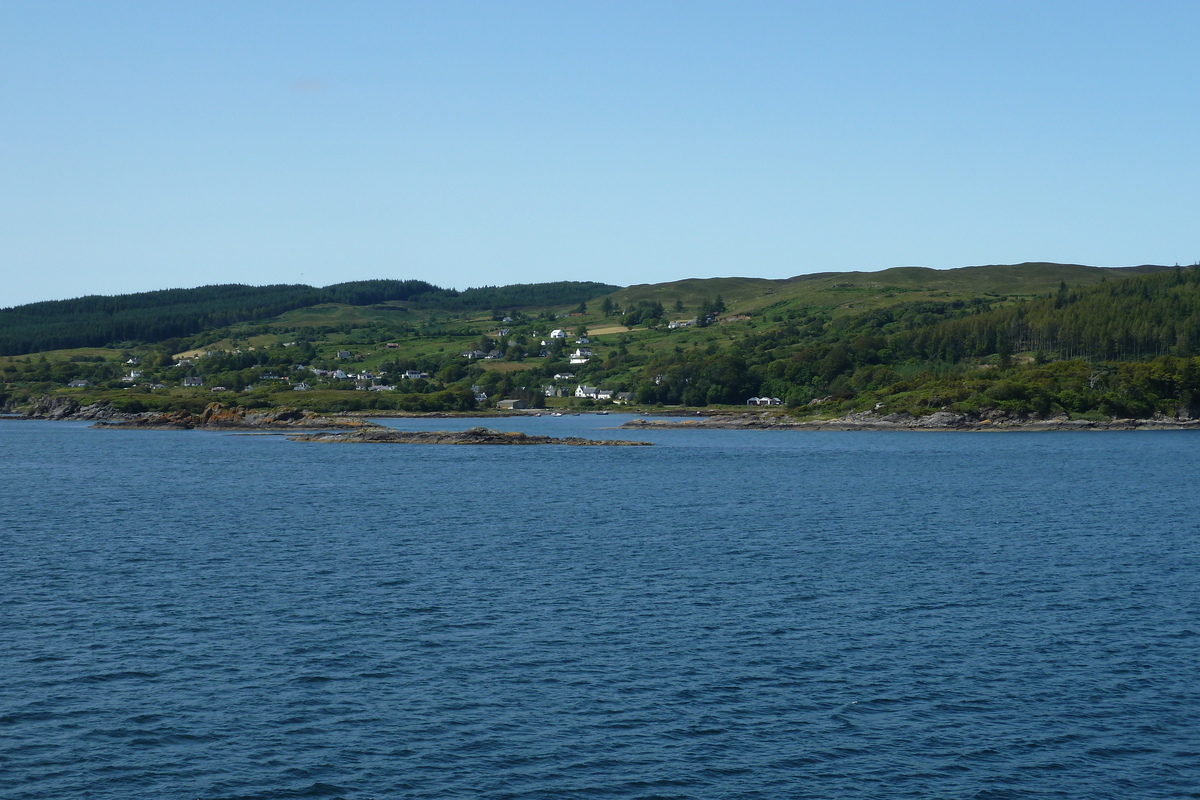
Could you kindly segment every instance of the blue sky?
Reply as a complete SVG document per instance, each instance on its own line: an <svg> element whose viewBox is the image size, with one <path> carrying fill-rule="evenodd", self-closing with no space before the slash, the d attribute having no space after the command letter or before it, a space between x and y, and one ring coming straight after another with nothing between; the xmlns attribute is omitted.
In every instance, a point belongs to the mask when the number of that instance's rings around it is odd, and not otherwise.
<svg viewBox="0 0 1200 800"><path fill-rule="evenodd" d="M574 279L625 284L728 275L784 277L810 272L920 265L939 268L1039 260L1108 265L1191 263L1199 259L1200 4L1073 2L535 2L319 3L305 2L11 2L0 8L0 304L228 282L324 284L377 277L417 278L452 287Z"/></svg>

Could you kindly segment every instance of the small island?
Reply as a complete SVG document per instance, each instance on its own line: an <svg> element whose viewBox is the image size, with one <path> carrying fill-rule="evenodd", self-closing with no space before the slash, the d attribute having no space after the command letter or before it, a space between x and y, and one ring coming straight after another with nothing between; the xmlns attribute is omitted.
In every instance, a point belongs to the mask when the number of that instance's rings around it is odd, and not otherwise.
<svg viewBox="0 0 1200 800"><path fill-rule="evenodd" d="M473 445L558 445L581 446L649 446L651 442L622 440L593 440L577 437L533 436L518 432L504 432L482 427L475 427L462 431L407 432L381 427L373 427L349 431L327 431L287 435L290 441L334 443L405 444Z"/></svg>

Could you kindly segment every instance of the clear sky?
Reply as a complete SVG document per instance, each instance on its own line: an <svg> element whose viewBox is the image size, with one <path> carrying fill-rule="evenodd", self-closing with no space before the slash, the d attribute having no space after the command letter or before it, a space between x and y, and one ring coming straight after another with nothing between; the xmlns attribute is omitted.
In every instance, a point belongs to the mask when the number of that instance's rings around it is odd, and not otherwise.
<svg viewBox="0 0 1200 800"><path fill-rule="evenodd" d="M810 272L920 265L939 268L1039 260L1108 265L1192 263L1200 258L1200 2L669 2L453 2L72 2L0 0L0 307L47 299L229 282L324 284L377 277L419 278L450 287L573 279L625 284L728 275L784 277Z"/></svg>

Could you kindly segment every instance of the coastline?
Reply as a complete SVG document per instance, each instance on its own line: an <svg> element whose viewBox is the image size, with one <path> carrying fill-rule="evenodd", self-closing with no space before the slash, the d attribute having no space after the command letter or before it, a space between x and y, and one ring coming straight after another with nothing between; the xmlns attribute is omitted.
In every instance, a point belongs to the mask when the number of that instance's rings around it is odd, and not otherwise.
<svg viewBox="0 0 1200 800"><path fill-rule="evenodd" d="M833 418L801 419L781 413L704 409L688 411L680 409L626 410L641 415L618 426L625 429L664 430L881 431L1005 432L1200 430L1200 419L1158 416L1152 418L1072 419L1063 413L1052 415L1018 414L990 408L976 414L939 411L920 416L856 412ZM32 413L0 415L0 420L90 421L98 428L136 430L185 430L194 428L236 430L354 429L378 427L369 419L493 419L550 416L546 410L514 410L407 412L358 411L323 414L292 408L248 409L212 402L199 415L183 411L124 413L103 402L82 407L69 399L46 397L31 409ZM624 412L590 409L567 412L570 416L620 414ZM659 417L686 415L686 419L665 420Z"/></svg>
<svg viewBox="0 0 1200 800"><path fill-rule="evenodd" d="M919 431L942 432L1032 432L1087 431L1176 430L1200 430L1200 420L1159 418L1147 419L1115 419L1104 421L1071 419L1063 415L1042 418L1021 416L992 418L941 411L914 418L907 414L879 416L869 413L853 413L835 419L803 420L776 415L740 413L712 413L692 419L674 421L639 418L625 422L621 428L666 430L679 429L695 430L700 429L783 431Z"/></svg>

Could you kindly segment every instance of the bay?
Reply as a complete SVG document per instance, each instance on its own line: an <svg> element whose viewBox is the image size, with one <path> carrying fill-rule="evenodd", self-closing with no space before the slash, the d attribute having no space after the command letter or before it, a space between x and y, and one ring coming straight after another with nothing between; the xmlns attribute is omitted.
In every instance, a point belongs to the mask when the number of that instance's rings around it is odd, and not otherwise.
<svg viewBox="0 0 1200 800"><path fill-rule="evenodd" d="M650 448L338 446L208 432L96 431L80 423L0 422L0 798L547 797L1196 797L1200 780L1200 508L1196 434L1183 432L1005 434L612 430L625 415L489 419L488 426L529 432L654 441ZM471 427L480 420L406 419L386 423L414 431Z"/></svg>

